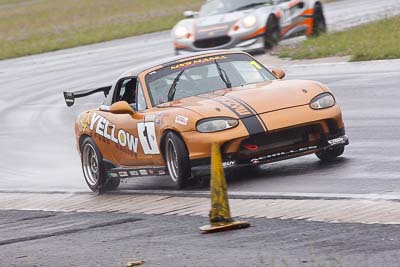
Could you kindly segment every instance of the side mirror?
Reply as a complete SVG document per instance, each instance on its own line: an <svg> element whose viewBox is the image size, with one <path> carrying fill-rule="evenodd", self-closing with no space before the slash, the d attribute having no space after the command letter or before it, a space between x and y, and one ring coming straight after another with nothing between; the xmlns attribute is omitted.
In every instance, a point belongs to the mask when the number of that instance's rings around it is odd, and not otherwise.
<svg viewBox="0 0 400 267"><path fill-rule="evenodd" d="M184 14L183 12L184 17L189 18L193 18L199 13L191 10L186 10L188 11L184 11Z"/></svg>
<svg viewBox="0 0 400 267"><path fill-rule="evenodd" d="M276 68L273 68L272 70L272 74L278 79L283 79L285 76L286 75L284 71L280 69Z"/></svg>
<svg viewBox="0 0 400 267"><path fill-rule="evenodd" d="M111 106L109 110L111 113L118 114L128 114L132 116L136 113L130 105L125 101L120 101L111 105Z"/></svg>

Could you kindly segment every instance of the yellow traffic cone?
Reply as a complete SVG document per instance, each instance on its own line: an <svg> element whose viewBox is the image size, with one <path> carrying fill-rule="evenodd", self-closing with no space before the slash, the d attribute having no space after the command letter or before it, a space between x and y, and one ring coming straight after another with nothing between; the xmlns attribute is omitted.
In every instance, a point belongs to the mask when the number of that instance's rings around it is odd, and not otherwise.
<svg viewBox="0 0 400 267"><path fill-rule="evenodd" d="M234 221L231 217L227 193L227 185L222 164L222 158L219 144L212 144L211 163L211 181L210 185L211 189L211 210L209 215L210 219L210 224L199 228L204 233L208 233L231 230L250 227L250 223L243 221Z"/></svg>

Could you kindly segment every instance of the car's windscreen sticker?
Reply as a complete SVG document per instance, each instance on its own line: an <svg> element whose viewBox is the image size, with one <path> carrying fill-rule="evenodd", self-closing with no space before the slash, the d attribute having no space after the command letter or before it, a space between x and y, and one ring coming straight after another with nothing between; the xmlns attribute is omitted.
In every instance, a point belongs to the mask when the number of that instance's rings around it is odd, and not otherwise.
<svg viewBox="0 0 400 267"><path fill-rule="evenodd" d="M178 70L187 68L195 65L204 64L221 60L227 59L227 57L225 56L214 56L212 57L202 58L184 62L183 63L179 63L170 67L171 70Z"/></svg>
<svg viewBox="0 0 400 267"><path fill-rule="evenodd" d="M189 69L193 67L196 67L200 65L215 64L215 60L219 63L229 62L236 61L242 61L247 62L254 61L249 56L242 54L228 54L226 55L219 55L200 58L188 61L180 62L175 62L170 65L166 65L166 66L155 71L150 72L146 77L146 83L149 88L149 83L150 83L163 77L170 75L174 73L178 73L185 69ZM261 65L259 66L263 69Z"/></svg>
<svg viewBox="0 0 400 267"><path fill-rule="evenodd" d="M258 70L262 69L262 68L259 63L253 60L253 61L248 62L251 63L249 64L253 66Z"/></svg>

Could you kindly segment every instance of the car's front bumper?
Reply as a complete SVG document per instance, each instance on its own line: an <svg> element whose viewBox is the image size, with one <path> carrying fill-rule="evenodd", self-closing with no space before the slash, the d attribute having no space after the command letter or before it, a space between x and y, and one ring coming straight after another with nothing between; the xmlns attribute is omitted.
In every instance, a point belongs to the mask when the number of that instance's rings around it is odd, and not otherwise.
<svg viewBox="0 0 400 267"><path fill-rule="evenodd" d="M348 139L345 133L344 125L340 108L336 105L330 108L316 111L305 105L256 115L259 119L263 121L268 128L266 131L256 132L250 132L241 120L237 127L226 131L211 133L201 133L195 132L181 133L190 153L191 164L194 171L197 169L209 169L211 153L211 144L216 143L220 145L225 167L254 165L283 160L319 152L337 146L344 146L348 144Z"/></svg>
<svg viewBox="0 0 400 267"><path fill-rule="evenodd" d="M320 140L319 136L325 136L327 139L330 135L335 137L340 136L340 129L344 128L341 111L337 105L330 108L316 111L311 109L308 105L296 107L255 115L259 120L263 121L268 129L260 132L251 132L251 129L247 129L244 121L240 120L237 127L224 131L209 133L201 133L194 131L180 133L183 139L188 148L190 160L209 158L211 154L211 143L217 143L221 145L223 154L236 154L241 148L241 143L254 136L261 139L255 142L266 142L270 140L278 140L282 142L286 140L285 134L288 130L289 137L297 134L302 135L301 131L311 131L315 133L312 137L315 142L309 143L313 145ZM284 148L282 147L276 147L276 142L272 141L272 144L268 144L270 149L265 148L261 151L258 151L260 155L264 152L271 151L271 148ZM282 138L275 136L278 134L283 134ZM296 142L291 143L292 148ZM243 157L250 157L251 155L247 156L243 155ZM271 139L272 135L276 139ZM303 129L307 127L311 129Z"/></svg>
<svg viewBox="0 0 400 267"><path fill-rule="evenodd" d="M271 153L267 153L263 155L259 155L245 159L238 158L236 154L223 154L223 161L222 165L224 169L229 169L238 167L255 166L289 159L312 154L322 151L334 149L345 146L349 144L349 138L344 133L344 129L341 129L339 135L333 136L321 136L320 142L313 144L301 144L291 147L285 147L281 149L278 149ZM191 162L192 166L192 170L196 175L201 174L209 174L210 172L211 158L206 158L202 159L194 160Z"/></svg>
<svg viewBox="0 0 400 267"><path fill-rule="evenodd" d="M206 51L211 50L216 50L221 49L225 50L230 49L236 49L248 52L258 51L263 50L265 45L263 36L259 35L250 39L244 40L238 37L226 37L231 39L229 41L220 45L217 44L213 45L211 40L209 45L205 44L200 47L196 45L198 41L192 42L187 41L185 42L179 42L175 41L175 50L176 54L185 54L189 53ZM207 40L203 40L202 42L207 43Z"/></svg>

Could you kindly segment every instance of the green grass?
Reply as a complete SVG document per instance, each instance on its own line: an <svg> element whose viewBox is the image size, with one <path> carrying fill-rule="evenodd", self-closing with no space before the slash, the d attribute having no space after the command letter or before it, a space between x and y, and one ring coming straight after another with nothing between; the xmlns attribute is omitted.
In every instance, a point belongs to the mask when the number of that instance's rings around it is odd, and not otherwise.
<svg viewBox="0 0 400 267"><path fill-rule="evenodd" d="M281 57L288 57L294 59L310 59L333 56L351 56L350 61L359 61L385 59L391 59L400 58L400 16L390 18L354 28L341 32L326 34L316 38L310 38L299 44L280 48L275 52Z"/></svg>
<svg viewBox="0 0 400 267"><path fill-rule="evenodd" d="M12 4L22 2L28 2L25 0L0 0L0 5L8 4Z"/></svg>
<svg viewBox="0 0 400 267"><path fill-rule="evenodd" d="M181 19L183 11L189 9L198 9L204 0L111 0L0 0L0 59L10 58L51 51L104 41L163 30L171 29L174 24Z"/></svg>

